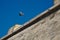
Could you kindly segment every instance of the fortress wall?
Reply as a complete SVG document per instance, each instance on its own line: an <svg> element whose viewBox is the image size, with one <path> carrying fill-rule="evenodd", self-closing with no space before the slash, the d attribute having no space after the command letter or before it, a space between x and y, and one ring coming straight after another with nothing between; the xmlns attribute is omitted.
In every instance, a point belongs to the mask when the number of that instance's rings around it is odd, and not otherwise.
<svg viewBox="0 0 60 40"><path fill-rule="evenodd" d="M58 12L55 12L42 20L41 20L35 24L26 29L19 33L8 39L9 40L60 40L60 10L56 11Z"/></svg>
<svg viewBox="0 0 60 40"><path fill-rule="evenodd" d="M20 32L8 39L6 40L60 40L60 10L57 10L57 12L55 12L43 19L33 25L28 28L27 28L24 30ZM26 25L27 24L41 15L42 15L46 12L47 12L55 7L56 6L52 7L41 14L39 15L35 18L28 22L23 25ZM54 3L55 5L60 2L60 0L54 0L55 2ZM2 39L3 39L3 38L2 37Z"/></svg>

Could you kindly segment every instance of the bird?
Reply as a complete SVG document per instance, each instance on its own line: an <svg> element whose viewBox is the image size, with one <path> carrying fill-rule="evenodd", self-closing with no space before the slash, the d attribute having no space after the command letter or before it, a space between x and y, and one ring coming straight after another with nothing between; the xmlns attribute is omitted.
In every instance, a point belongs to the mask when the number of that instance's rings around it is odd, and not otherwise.
<svg viewBox="0 0 60 40"><path fill-rule="evenodd" d="M21 10L19 13L19 16L23 16L24 14Z"/></svg>

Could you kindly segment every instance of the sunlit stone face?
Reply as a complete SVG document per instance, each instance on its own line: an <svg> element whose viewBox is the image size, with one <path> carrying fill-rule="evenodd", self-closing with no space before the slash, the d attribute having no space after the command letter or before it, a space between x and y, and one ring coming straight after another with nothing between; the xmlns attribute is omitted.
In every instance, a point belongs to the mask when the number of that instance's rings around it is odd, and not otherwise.
<svg viewBox="0 0 60 40"><path fill-rule="evenodd" d="M10 28L8 32L8 35L16 31L22 27L22 25L16 24L16 25Z"/></svg>
<svg viewBox="0 0 60 40"><path fill-rule="evenodd" d="M20 28L22 25L20 25L16 24L13 29L14 31Z"/></svg>

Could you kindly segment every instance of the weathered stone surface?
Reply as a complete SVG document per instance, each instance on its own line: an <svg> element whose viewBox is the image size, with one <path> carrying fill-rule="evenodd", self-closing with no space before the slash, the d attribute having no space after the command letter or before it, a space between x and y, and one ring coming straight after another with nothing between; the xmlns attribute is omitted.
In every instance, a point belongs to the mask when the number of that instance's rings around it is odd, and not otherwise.
<svg viewBox="0 0 60 40"><path fill-rule="evenodd" d="M58 10L58 11L45 18L42 20L41 20L35 24L26 29L15 35L8 39L9 40L60 40L60 10ZM8 34L10 34L15 31L17 31L15 30L20 28L20 26L15 26L9 30ZM55 2L54 1L55 4L60 2L60 0L54 0Z"/></svg>
<svg viewBox="0 0 60 40"><path fill-rule="evenodd" d="M16 24L16 25L10 28L7 35L8 35L14 32L15 31L17 31L20 27L21 29L22 25Z"/></svg>
<svg viewBox="0 0 60 40"><path fill-rule="evenodd" d="M60 0L54 0L54 4L60 3Z"/></svg>
<svg viewBox="0 0 60 40"><path fill-rule="evenodd" d="M50 15L50 16L47 17L35 24L21 32L8 39L9 40L60 40L60 10L56 12L55 13Z"/></svg>

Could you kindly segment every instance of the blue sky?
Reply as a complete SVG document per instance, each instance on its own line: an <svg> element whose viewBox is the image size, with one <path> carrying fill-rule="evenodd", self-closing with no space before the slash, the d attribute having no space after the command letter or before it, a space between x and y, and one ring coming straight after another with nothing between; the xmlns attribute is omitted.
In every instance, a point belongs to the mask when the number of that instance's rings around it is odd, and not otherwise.
<svg viewBox="0 0 60 40"><path fill-rule="evenodd" d="M21 24L22 25L26 22L33 18L34 17L47 9L53 5L53 0L0 0L0 37L2 37L7 34L8 29L11 27L16 24ZM19 16L19 13L21 10L24 14L24 16Z"/></svg>

